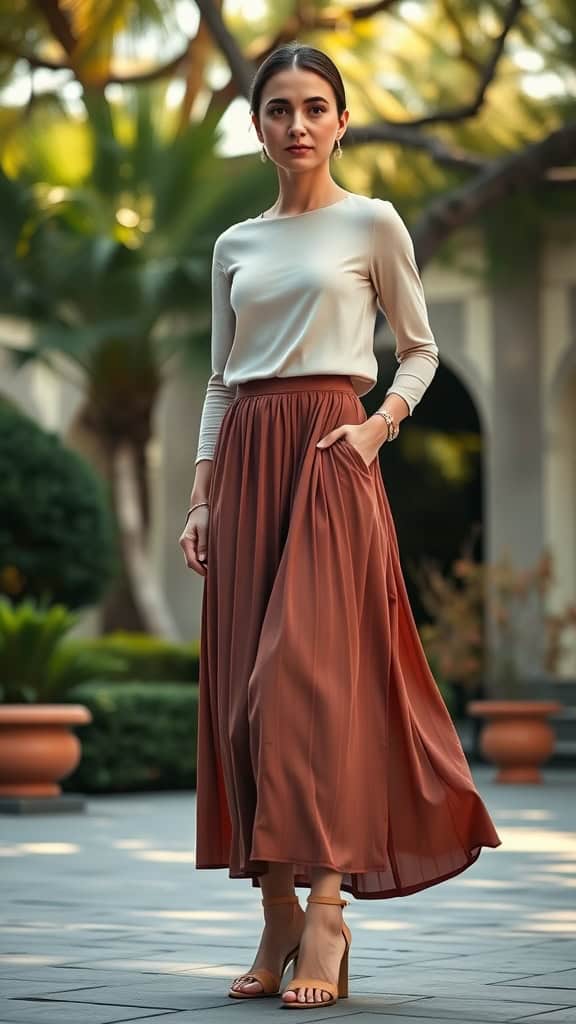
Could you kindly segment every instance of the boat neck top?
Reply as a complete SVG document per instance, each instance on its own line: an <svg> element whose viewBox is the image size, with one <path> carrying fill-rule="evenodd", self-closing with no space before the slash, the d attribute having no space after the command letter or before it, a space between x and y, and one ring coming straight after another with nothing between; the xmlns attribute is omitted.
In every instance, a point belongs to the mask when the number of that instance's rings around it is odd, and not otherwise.
<svg viewBox="0 0 576 1024"><path fill-rule="evenodd" d="M218 236L213 246L211 280L212 325L211 330L211 374L208 381L201 416L196 461L213 458L221 422L236 393L237 384L251 379L324 373L347 375L359 397L370 391L378 380L378 366L374 351L374 325L378 306L384 313L395 337L398 368L386 393L396 393L406 400L410 416L430 383L439 363L438 349L430 327L422 285L415 260L413 244L406 225L390 201L350 193L336 202L300 213L268 217L261 215L232 224Z"/></svg>
<svg viewBox="0 0 576 1024"><path fill-rule="evenodd" d="M257 218L251 218L254 219L279 220L290 219L293 217L301 217L312 213L316 213L330 208L330 207L353 198L353 194L349 194L343 197L333 203L311 209L312 210L302 211L298 213L269 217L264 218L264 212L260 213Z"/></svg>

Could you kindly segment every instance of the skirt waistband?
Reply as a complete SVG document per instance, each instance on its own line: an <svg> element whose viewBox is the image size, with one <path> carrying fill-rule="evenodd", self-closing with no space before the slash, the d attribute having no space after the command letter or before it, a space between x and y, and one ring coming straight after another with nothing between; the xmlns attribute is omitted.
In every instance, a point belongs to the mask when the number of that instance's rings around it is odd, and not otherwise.
<svg viewBox="0 0 576 1024"><path fill-rule="evenodd" d="M322 391L342 391L356 393L350 377L346 375L336 374L325 374L321 374L290 376L283 377L277 376L250 380L238 383L236 397L242 397L248 395L257 395L271 393L317 390Z"/></svg>

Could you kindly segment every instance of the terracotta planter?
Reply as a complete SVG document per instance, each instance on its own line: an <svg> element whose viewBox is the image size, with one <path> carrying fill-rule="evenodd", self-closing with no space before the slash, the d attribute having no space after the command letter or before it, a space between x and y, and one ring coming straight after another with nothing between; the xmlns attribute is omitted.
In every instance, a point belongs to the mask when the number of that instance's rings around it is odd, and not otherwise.
<svg viewBox="0 0 576 1024"><path fill-rule="evenodd" d="M480 700L467 703L467 711L473 715L487 718L480 736L480 748L485 757L497 765L498 771L494 781L502 783L543 783L539 768L552 755L555 745L555 732L547 720L549 715L561 710L562 704L552 701L528 700Z"/></svg>
<svg viewBox="0 0 576 1024"><path fill-rule="evenodd" d="M19 797L50 797L59 796L61 792L59 781L68 776L76 768L81 756L81 744L76 735L70 731L71 726L91 722L92 715L88 708L82 705L66 704L7 704L0 706L0 796Z"/></svg>

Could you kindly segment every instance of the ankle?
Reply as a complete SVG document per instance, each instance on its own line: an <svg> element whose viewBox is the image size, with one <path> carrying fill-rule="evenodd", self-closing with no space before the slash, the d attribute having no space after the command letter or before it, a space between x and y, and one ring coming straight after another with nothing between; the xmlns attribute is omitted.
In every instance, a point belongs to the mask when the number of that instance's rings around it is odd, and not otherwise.
<svg viewBox="0 0 576 1024"><path fill-rule="evenodd" d="M281 902L269 904L263 900L263 914L265 925L270 925L273 927L290 928L301 921L304 917L304 911L297 900L293 902Z"/></svg>
<svg viewBox="0 0 576 1024"><path fill-rule="evenodd" d="M339 914L343 911L344 907L348 905L348 901L341 898L340 895L316 893L312 892L307 898L307 906L311 908L316 907L319 909L324 909L328 912L333 911Z"/></svg>
<svg viewBox="0 0 576 1024"><path fill-rule="evenodd" d="M328 931L333 931L336 935L341 931L343 922L342 908L338 905L309 903L306 910L306 921L315 925L319 925Z"/></svg>
<svg viewBox="0 0 576 1024"><path fill-rule="evenodd" d="M283 914L288 916L298 910L299 906L299 902L295 894L275 894L277 895L263 896L261 902L264 912L271 911Z"/></svg>

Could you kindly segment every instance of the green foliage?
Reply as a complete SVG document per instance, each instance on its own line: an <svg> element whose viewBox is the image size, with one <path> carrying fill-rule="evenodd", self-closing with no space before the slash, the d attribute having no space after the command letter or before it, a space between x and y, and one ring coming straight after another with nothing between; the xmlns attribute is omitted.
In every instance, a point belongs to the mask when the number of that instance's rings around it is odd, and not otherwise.
<svg viewBox="0 0 576 1024"><path fill-rule="evenodd" d="M102 92L86 90L83 96L87 117L77 118L36 105L0 154L0 207L9 211L6 221L0 216L0 312L23 318L30 331L31 343L23 348L10 335L10 320L0 332L0 344L18 367L35 361L49 366L56 374L80 378L86 397L79 417L103 454L116 451L119 444L127 444L147 462L146 445L153 432L154 410L168 373L183 369L205 375L210 364L210 271L213 240L234 218L234 211L261 200L261 182L254 179L252 159L229 180L225 162L215 157L220 113L216 111L183 127L166 101L166 84L122 90L121 99L110 102Z"/></svg>
<svg viewBox="0 0 576 1024"><path fill-rule="evenodd" d="M90 792L127 791L194 788L196 783L197 708L198 702L197 687L171 682L144 683L138 682L109 684L104 682L83 683L69 692L67 700L86 705L92 713L92 722L78 728L83 752L81 761L75 772L65 780L63 789Z"/></svg>
<svg viewBox="0 0 576 1024"><path fill-rule="evenodd" d="M107 655L117 659L122 663L122 670L115 674L115 678L125 680L155 681L159 679L168 679L175 682L192 682L198 679L199 646L197 641L189 643L177 644L149 634L122 632L118 631L93 639L78 641L84 651Z"/></svg>
<svg viewBox="0 0 576 1024"><path fill-rule="evenodd" d="M15 600L30 597L47 602L60 602L73 610L95 604L111 581L114 567L114 544L112 519L103 485L89 465L76 453L66 448L56 435L47 432L6 402L0 401L0 504L2 511L0 522L0 592Z"/></svg>
<svg viewBox="0 0 576 1024"><path fill-rule="evenodd" d="M504 551L495 562L477 561L472 557L470 541L446 574L429 557L423 560L418 579L421 596L432 621L421 628L421 636L428 658L439 670L443 679L462 687L476 690L480 684L495 698L519 699L527 695L530 681L536 675L557 675L562 659L570 653L570 646L564 642L566 636L574 638L576 627L576 604L568 603L561 611L550 612L547 605L549 592L554 583L553 562L550 551L546 548L534 564L526 569L515 565L508 551Z"/></svg>
<svg viewBox="0 0 576 1024"><path fill-rule="evenodd" d="M3 597L0 601L0 701L14 703L53 702L62 698L67 689L86 679L90 679L104 673L114 673L123 667L120 658L105 652L88 652L76 647L72 642L65 644L64 638L75 624L78 618L61 604L44 609L38 607L34 601L26 600L15 606Z"/></svg>
<svg viewBox="0 0 576 1024"><path fill-rule="evenodd" d="M435 655L434 649L429 648L427 641L427 636L426 627L421 627L419 633L429 666L441 695L452 719L455 720L457 716L458 706L457 692L453 683L444 678L441 671L439 660Z"/></svg>
<svg viewBox="0 0 576 1024"><path fill-rule="evenodd" d="M205 370L209 355L211 250L215 236L229 224L231 202L236 209L259 198L261 183L253 180L252 162L237 172L231 185L222 162L215 157L220 113L214 112L180 130L175 112L167 107L163 84L123 91L121 102L111 103L98 92L84 94L87 118L66 120L54 113L46 129L46 111L34 109L3 158L4 174L0 169L0 202L12 211L7 228L0 222L0 308L18 313L29 321L34 331L32 347L14 357L43 359L61 371L63 363L53 360L56 351L85 376L91 392L110 415L142 402L142 387L154 397L162 381L162 368L175 353L182 353ZM74 143L56 141L64 128L74 135ZM111 386L115 389L110 401L104 401ZM74 162L70 150L84 154ZM10 338L3 337L0 342L10 349Z"/></svg>

